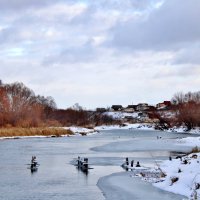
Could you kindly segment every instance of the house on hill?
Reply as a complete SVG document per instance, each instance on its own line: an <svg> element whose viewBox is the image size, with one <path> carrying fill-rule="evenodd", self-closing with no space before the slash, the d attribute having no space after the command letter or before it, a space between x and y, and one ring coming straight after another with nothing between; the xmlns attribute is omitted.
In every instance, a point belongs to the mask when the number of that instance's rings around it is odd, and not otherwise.
<svg viewBox="0 0 200 200"><path fill-rule="evenodd" d="M139 103L136 108L137 111L145 111L149 109L149 105L146 103Z"/></svg>
<svg viewBox="0 0 200 200"><path fill-rule="evenodd" d="M107 111L107 109L105 108L96 108L96 111L102 113Z"/></svg>
<svg viewBox="0 0 200 200"><path fill-rule="evenodd" d="M127 107L123 109L124 112L128 112L131 113L135 111L136 111L137 105L128 105Z"/></svg>
<svg viewBox="0 0 200 200"><path fill-rule="evenodd" d="M165 101L161 103L158 103L156 106L156 108L160 110L161 109L165 109L169 108L172 104L171 105L171 101Z"/></svg>
<svg viewBox="0 0 200 200"><path fill-rule="evenodd" d="M115 111L121 111L123 109L122 105L112 105L111 109Z"/></svg>

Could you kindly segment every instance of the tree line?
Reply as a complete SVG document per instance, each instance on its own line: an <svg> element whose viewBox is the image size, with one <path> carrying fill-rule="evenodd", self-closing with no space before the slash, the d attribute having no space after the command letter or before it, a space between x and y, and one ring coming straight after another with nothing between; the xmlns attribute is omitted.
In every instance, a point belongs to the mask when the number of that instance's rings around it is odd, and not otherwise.
<svg viewBox="0 0 200 200"><path fill-rule="evenodd" d="M0 79L0 127L24 127L67 126L79 126L92 127L104 124L106 125L119 124L124 122L112 118L111 116L106 115L100 111L87 111L77 104L71 108L65 109L58 109L54 100L51 96L46 97L34 94L34 91L29 88L22 83L17 82L9 84L3 84ZM171 100L172 105L169 110L165 111L155 111L153 114L155 118L159 119L159 124L158 122L157 127L161 129L166 129L171 128L175 126L183 126L190 130L195 127L200 127L200 91L198 92L191 92L185 93L179 92L174 95ZM165 115L168 113L168 116Z"/></svg>
<svg viewBox="0 0 200 200"><path fill-rule="evenodd" d="M190 130L196 127L200 127L200 91L196 92L191 92L185 93L185 94L181 92L174 95L173 99L172 97L172 101L174 104L176 109L175 122L177 126L179 126L183 125L189 130Z"/></svg>
<svg viewBox="0 0 200 200"><path fill-rule="evenodd" d="M165 129L176 127L180 127L181 126L185 127L188 131L196 127L200 127L200 91L197 92L186 92L188 93L179 92L174 95L171 100L172 105L169 111L169 115L171 116L166 116L166 111L164 115L163 113L158 111L156 114L156 116L159 120L158 128Z"/></svg>
<svg viewBox="0 0 200 200"><path fill-rule="evenodd" d="M49 96L47 97L36 95L33 90L30 89L22 83L17 82L9 84L4 84L0 80L0 127L27 127L62 126L70 126L74 125L83 126L94 126L104 124L112 124L117 123L112 117L104 115L98 112L84 110L81 106L78 106L66 109L58 109L55 102L53 98Z"/></svg>

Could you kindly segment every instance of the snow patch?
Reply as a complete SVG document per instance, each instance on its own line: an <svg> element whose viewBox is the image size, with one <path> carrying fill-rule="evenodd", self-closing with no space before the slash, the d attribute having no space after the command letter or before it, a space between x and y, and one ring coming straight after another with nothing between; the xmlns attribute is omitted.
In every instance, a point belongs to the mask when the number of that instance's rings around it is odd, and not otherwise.
<svg viewBox="0 0 200 200"><path fill-rule="evenodd" d="M91 129L80 127L72 126L70 127L64 127L64 129L67 129L71 130L74 134L79 135L92 135L98 133L97 130L93 129Z"/></svg>
<svg viewBox="0 0 200 200"><path fill-rule="evenodd" d="M195 199L194 197L195 193L197 195L199 200L200 194L200 188L196 189L196 184L200 184L200 170L199 172L200 164L200 153L194 153L196 154L191 154L181 158L183 159L175 159L171 161L164 161L161 165L160 167L165 174L167 175L162 182L154 183L153 185L161 189L178 194L180 194L186 196L191 199ZM172 177L176 177L178 180L173 183L172 179L174 178ZM186 159L187 163L183 161L185 161Z"/></svg>
<svg viewBox="0 0 200 200"><path fill-rule="evenodd" d="M191 146L195 147L196 146L200 146L200 137L186 137L188 138L177 139L178 144L187 146Z"/></svg>
<svg viewBox="0 0 200 200"><path fill-rule="evenodd" d="M130 117L137 118L138 116L138 112L129 113L127 112L106 112L103 114L113 117L115 119L124 119L126 117Z"/></svg>
<svg viewBox="0 0 200 200"><path fill-rule="evenodd" d="M125 124L121 126L119 125L114 125L108 126L102 125L104 126L99 126L95 127L95 130L99 131L104 130L109 130L122 129L126 130L131 129L149 130L155 130L154 127L154 125L152 124L147 124L143 123L145 124L137 123L133 124L125 123Z"/></svg>

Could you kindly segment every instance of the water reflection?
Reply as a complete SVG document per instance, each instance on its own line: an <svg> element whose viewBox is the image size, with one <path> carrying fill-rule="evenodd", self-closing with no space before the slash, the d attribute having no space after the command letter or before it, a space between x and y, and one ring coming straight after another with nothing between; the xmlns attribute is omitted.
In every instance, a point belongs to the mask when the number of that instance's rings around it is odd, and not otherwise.
<svg viewBox="0 0 200 200"><path fill-rule="evenodd" d="M79 172L80 171L87 176L88 176L89 172L89 170L80 168L81 167L76 167L77 171Z"/></svg>
<svg viewBox="0 0 200 200"><path fill-rule="evenodd" d="M38 167L34 167L30 164L25 164L29 166L27 169L30 170L31 174L33 174L37 172L38 171Z"/></svg>
<svg viewBox="0 0 200 200"><path fill-rule="evenodd" d="M30 168L31 173L32 175L38 171L38 168L33 169L35 168Z"/></svg>

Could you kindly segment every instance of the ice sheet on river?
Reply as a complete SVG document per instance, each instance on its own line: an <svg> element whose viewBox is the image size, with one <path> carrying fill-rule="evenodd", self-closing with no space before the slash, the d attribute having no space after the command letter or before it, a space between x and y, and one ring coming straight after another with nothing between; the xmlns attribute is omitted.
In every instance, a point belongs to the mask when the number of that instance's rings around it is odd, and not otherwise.
<svg viewBox="0 0 200 200"><path fill-rule="evenodd" d="M161 200L159 199L166 200L172 200L170 199L176 200L180 200L184 199L184 197L163 191L159 189L154 187L149 183L142 181L138 178L134 178L131 176L131 172L124 172L122 173L118 173L107 176L100 179L99 180L97 186L102 190L104 195L106 198L106 200L114 200L112 199L119 200L124 200L133 199L142 200L146 199L151 200Z"/></svg>
<svg viewBox="0 0 200 200"><path fill-rule="evenodd" d="M186 151L187 149L187 148L183 146L177 145L176 141L175 141L171 139L158 139L160 140L154 139L140 139L136 138L126 141L120 141L111 143L96 147L92 148L91 150L95 151L110 152L123 152L142 151L160 151L158 150L167 151ZM190 150L189 146L188 149L189 150Z"/></svg>

